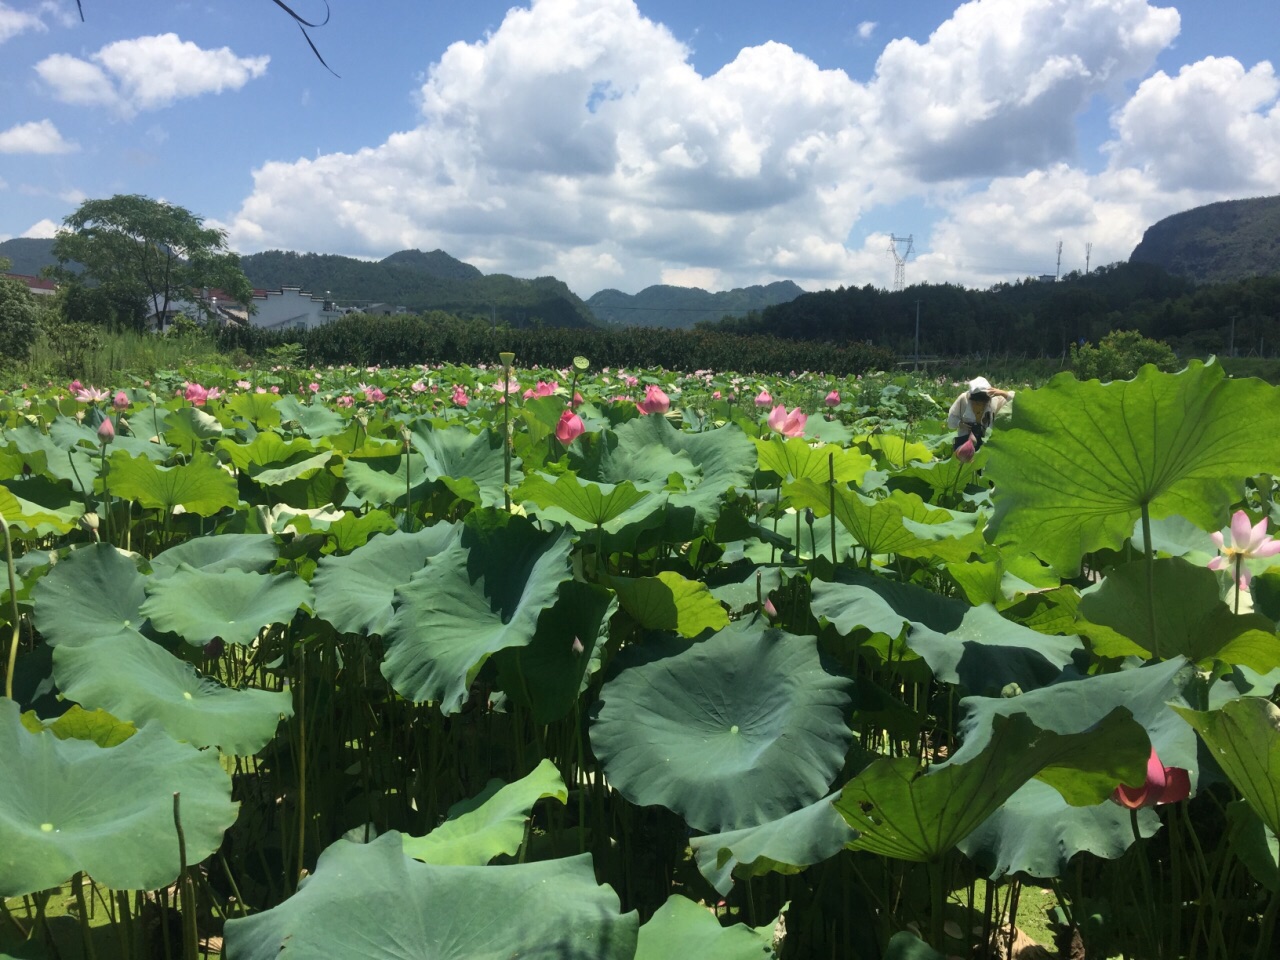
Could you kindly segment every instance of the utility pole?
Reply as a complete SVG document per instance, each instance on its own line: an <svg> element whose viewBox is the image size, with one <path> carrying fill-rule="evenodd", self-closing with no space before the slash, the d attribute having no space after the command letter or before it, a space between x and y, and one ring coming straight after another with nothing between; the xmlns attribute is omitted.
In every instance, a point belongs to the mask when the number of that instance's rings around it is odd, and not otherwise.
<svg viewBox="0 0 1280 960"><path fill-rule="evenodd" d="M920 310L921 300L916 300L915 343L914 357L915 363L914 369L917 373L919 369L920 349L920 342L919 338L920 330Z"/></svg>
<svg viewBox="0 0 1280 960"><path fill-rule="evenodd" d="M1234 347L1234 336L1236 316L1233 315L1230 319L1230 326L1228 348L1228 356L1233 358L1235 354Z"/></svg>
<svg viewBox="0 0 1280 960"><path fill-rule="evenodd" d="M1092 242L1087 242L1085 246L1086 250L1086 265L1085 274L1088 275L1090 271L1090 263Z"/></svg>
<svg viewBox="0 0 1280 960"><path fill-rule="evenodd" d="M1055 282L1060 278L1061 260L1063 245L1063 241L1059 240L1057 244L1057 262L1055 270Z"/></svg>

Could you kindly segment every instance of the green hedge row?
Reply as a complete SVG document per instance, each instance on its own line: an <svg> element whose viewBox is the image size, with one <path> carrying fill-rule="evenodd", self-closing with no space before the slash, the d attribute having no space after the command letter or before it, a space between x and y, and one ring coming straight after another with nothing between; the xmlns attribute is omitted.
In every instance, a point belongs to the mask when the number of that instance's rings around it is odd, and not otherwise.
<svg viewBox="0 0 1280 960"><path fill-rule="evenodd" d="M437 313L425 315L401 315L389 317L348 316L308 331L269 331L256 328L225 328L216 335L223 351L243 350L254 356L285 343L300 343L308 363L401 366L441 362L464 364L495 363L500 351L513 351L523 366L567 367L576 355L586 356L598 367L661 367L684 370L709 369L780 375L807 370L841 376L891 368L895 358L889 350L860 342L834 343L789 340L758 334L739 334L701 329L686 331L651 328L593 330L552 327L512 329Z"/></svg>

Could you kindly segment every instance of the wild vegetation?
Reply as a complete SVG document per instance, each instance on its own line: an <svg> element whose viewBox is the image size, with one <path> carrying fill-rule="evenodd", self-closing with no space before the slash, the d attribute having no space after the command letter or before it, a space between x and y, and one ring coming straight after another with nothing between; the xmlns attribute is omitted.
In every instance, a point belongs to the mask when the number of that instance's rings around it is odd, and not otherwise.
<svg viewBox="0 0 1280 960"><path fill-rule="evenodd" d="M1201 364L1105 384L1062 375L1018 395L971 462L955 459L941 416L962 385L903 377L760 376L591 364L532 369L507 353L482 366L306 367L293 346L255 370L206 367L140 381L13 391L0 398L0 509L8 547L0 742L0 790L0 950L20 956L195 957L218 946L232 959L280 955L506 957L515 949L572 957L748 956L929 958L1006 950L1032 893L1057 905L1049 924L1088 956L1263 958L1276 940L1280 746L1273 696L1280 675L1278 542L1268 537L1280 451L1278 388Z"/></svg>

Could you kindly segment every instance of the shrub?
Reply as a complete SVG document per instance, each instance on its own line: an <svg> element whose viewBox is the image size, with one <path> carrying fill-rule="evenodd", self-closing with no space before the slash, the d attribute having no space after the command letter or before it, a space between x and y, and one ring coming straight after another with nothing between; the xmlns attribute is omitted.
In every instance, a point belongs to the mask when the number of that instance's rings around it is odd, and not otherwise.
<svg viewBox="0 0 1280 960"><path fill-rule="evenodd" d="M1167 343L1142 336L1139 332L1130 330L1115 330L1103 337L1097 346L1087 343L1081 346L1072 345L1072 367L1079 380L1097 379L1105 381L1133 378L1142 366L1150 363L1167 372L1177 369L1179 361Z"/></svg>
<svg viewBox="0 0 1280 960"><path fill-rule="evenodd" d="M40 307L21 281L0 277L0 358L9 363L20 362L28 359L39 330Z"/></svg>

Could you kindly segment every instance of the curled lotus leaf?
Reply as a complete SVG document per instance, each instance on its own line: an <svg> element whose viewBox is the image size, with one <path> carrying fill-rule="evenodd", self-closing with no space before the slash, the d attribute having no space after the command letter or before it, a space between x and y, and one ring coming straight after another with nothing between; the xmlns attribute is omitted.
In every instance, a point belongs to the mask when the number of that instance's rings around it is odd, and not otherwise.
<svg viewBox="0 0 1280 960"><path fill-rule="evenodd" d="M364 845L340 839L321 853L315 871L288 900L263 913L228 921L225 928L227 953L236 960L285 960L325 956L370 960L411 956L420 960L509 960L517 944L522 956L578 960L632 960L636 951L637 914L621 914L617 895L608 887L597 884L590 856L501 866L441 865L419 862L404 854L401 835L393 830Z"/></svg>

